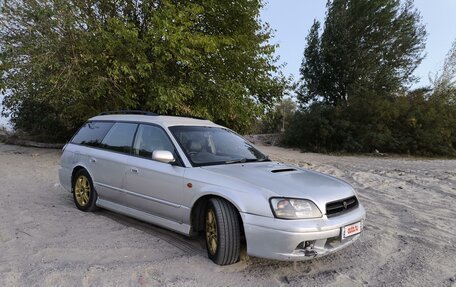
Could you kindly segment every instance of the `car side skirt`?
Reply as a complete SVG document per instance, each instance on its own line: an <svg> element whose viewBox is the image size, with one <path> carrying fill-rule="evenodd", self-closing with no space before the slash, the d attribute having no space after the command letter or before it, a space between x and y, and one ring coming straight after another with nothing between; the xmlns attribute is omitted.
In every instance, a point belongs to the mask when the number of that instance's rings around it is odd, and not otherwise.
<svg viewBox="0 0 456 287"><path fill-rule="evenodd" d="M182 223L178 223L174 221L162 218L151 214L121 205L105 200L99 198L96 203L97 206L125 215L156 225L164 228L169 229L184 235L189 236L191 227L187 224Z"/></svg>

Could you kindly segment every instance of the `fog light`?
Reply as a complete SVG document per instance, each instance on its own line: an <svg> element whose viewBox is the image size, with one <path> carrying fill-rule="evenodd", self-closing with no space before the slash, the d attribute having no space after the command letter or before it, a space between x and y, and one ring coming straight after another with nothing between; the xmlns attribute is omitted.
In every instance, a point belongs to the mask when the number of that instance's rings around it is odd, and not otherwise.
<svg viewBox="0 0 456 287"><path fill-rule="evenodd" d="M304 248L306 249L310 249L314 247L315 241L305 241L305 243Z"/></svg>
<svg viewBox="0 0 456 287"><path fill-rule="evenodd" d="M313 248L315 243L315 241L303 241L305 242L301 242L296 248L297 249L302 249L309 250Z"/></svg>

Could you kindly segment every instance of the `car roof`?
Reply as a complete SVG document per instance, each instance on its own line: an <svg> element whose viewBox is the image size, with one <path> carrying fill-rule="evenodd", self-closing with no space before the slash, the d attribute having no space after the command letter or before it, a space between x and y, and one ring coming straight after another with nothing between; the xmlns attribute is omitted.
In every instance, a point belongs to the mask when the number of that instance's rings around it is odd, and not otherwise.
<svg viewBox="0 0 456 287"><path fill-rule="evenodd" d="M112 114L110 115L101 115L90 118L89 121L123 121L132 122L151 123L160 125L165 127L186 125L191 126L201 126L222 127L216 124L211 121L202 119L191 118L187 117L170 116L154 115L147 115L125 114Z"/></svg>

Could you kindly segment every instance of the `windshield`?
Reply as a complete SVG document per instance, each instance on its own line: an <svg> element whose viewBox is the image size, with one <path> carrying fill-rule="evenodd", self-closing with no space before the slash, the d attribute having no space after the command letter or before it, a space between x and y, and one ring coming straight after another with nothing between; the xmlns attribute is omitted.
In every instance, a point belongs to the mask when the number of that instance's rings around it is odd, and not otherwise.
<svg viewBox="0 0 456 287"><path fill-rule="evenodd" d="M265 161L269 159L240 136L226 129L217 127L189 126L175 126L169 128L188 158L191 162L193 166L201 166L249 162Z"/></svg>

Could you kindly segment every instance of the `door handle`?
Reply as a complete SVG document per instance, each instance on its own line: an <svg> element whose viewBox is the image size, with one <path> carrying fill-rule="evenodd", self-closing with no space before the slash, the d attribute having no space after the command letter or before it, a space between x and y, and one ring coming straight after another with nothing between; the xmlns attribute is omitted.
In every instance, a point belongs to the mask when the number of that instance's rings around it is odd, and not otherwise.
<svg viewBox="0 0 456 287"><path fill-rule="evenodd" d="M90 162L95 163L96 161L96 159L94 158L90 158Z"/></svg>
<svg viewBox="0 0 456 287"><path fill-rule="evenodd" d="M135 173L135 174L139 173L139 170L136 168L131 168L131 172Z"/></svg>

